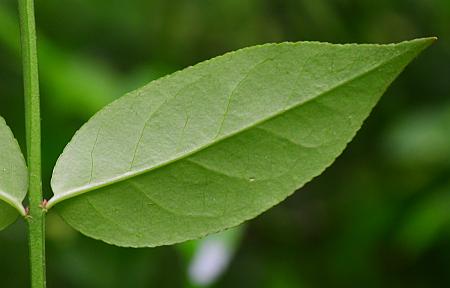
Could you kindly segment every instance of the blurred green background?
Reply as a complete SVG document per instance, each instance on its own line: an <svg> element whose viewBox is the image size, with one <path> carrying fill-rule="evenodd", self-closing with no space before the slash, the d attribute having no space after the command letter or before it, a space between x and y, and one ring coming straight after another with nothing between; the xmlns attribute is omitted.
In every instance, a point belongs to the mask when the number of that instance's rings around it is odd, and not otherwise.
<svg viewBox="0 0 450 288"><path fill-rule="evenodd" d="M235 49L268 42L314 40L338 43L387 43L428 36L437 36L440 40L411 64L388 91L349 147L328 170L281 204L239 229L201 241L192 241L182 245L149 249L127 249L115 247L82 236L67 225L54 213L48 214L47 251L49 287L195 287L199 286L232 287L450 287L450 0L444 0L180 0L36 0L42 103L44 191L48 199L51 194L49 183L52 168L58 156L75 131L100 108L126 92L168 73ZM24 125L21 69L16 0L0 0L0 113L12 128L24 151ZM28 265L25 226L21 220L0 233L0 287L28 287Z"/></svg>

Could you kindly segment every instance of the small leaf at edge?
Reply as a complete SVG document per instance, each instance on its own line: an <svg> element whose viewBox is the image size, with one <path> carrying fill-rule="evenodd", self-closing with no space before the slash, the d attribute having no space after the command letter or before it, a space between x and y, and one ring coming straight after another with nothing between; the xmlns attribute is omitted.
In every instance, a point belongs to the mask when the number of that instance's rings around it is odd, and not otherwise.
<svg viewBox="0 0 450 288"><path fill-rule="evenodd" d="M22 154L20 148L11 131L2 117L0 117L0 230L13 223L20 214L24 216L26 214L22 202L26 195L28 186L28 178L26 165Z"/></svg>

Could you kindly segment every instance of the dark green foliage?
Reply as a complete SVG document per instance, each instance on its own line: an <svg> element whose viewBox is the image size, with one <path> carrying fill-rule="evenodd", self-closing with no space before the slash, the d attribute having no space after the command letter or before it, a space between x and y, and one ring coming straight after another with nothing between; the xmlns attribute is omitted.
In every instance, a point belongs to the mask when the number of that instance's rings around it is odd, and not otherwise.
<svg viewBox="0 0 450 288"><path fill-rule="evenodd" d="M421 1L258 1L91 1L87 0L69 1L39 1L37 15L40 44L43 116L44 189L48 199L51 195L49 183L53 165L72 135L93 113L125 92L143 85L149 80L228 51L255 44L279 41L318 40L334 42L397 42L427 35L437 35L441 40L424 57L419 58L389 91L348 150L318 181L314 181L286 202L250 224L231 267L217 287L296 287L300 285L316 287L445 287L450 285L450 260L448 215L440 205L448 201L450 164L447 156L440 157L436 151L447 151L448 139L431 132L429 141L411 136L411 118L422 123L419 130L427 133L432 129L448 132L450 126L437 115L446 114L450 105L448 100L450 67L449 49L450 3L445 0ZM184 260L168 247L151 250L124 250L81 237L61 221L54 212L48 215L48 257L53 260L49 265L49 287L149 287L184 287ZM5 0L0 3L0 114L5 117L23 147L23 109L15 0ZM27 261L24 225L18 222L0 234L1 277L4 287L27 287L26 269Z"/></svg>

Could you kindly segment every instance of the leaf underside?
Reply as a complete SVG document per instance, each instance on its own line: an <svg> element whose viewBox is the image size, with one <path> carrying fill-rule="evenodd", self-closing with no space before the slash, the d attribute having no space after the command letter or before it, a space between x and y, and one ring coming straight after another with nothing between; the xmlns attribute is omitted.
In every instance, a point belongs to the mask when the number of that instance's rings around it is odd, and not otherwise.
<svg viewBox="0 0 450 288"><path fill-rule="evenodd" d="M52 187L55 195L50 201L48 207L56 206L58 213L73 227L86 235L115 245L138 247L165 245L196 238L234 226L254 217L278 203L316 176L323 172L345 148L388 86L410 61L421 51L431 43L433 39L419 39L398 44L382 45L341 45L313 42L270 44L242 49L199 64L155 81L142 88L128 94L101 110L78 131L59 159L53 172Z"/></svg>
<svg viewBox="0 0 450 288"><path fill-rule="evenodd" d="M27 170L24 159L19 146L12 133L2 117L0 117L0 231L14 222L20 214L24 215L25 211L21 203L25 197L28 185Z"/></svg>

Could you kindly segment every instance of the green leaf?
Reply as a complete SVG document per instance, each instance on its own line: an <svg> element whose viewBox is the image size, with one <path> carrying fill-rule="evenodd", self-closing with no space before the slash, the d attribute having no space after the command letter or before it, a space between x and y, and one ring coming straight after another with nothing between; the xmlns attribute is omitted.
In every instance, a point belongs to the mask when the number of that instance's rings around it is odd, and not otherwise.
<svg viewBox="0 0 450 288"><path fill-rule="evenodd" d="M432 38L415 40L394 45L340 45L312 42L270 44L243 49L199 64L155 81L142 88L128 94L104 108L78 131L59 159L53 172L52 187L55 195L48 203L48 209L57 204L56 209L68 223L86 235L115 245L136 247L165 245L196 238L234 226L254 217L283 200L314 177L323 172L344 149L387 87L409 62L421 51L433 42Z"/></svg>
<svg viewBox="0 0 450 288"><path fill-rule="evenodd" d="M26 164L18 144L9 128L2 117L0 117L0 230L3 229L15 221L19 214L25 216L26 212L21 202L22 202L26 195L28 187L28 180Z"/></svg>

